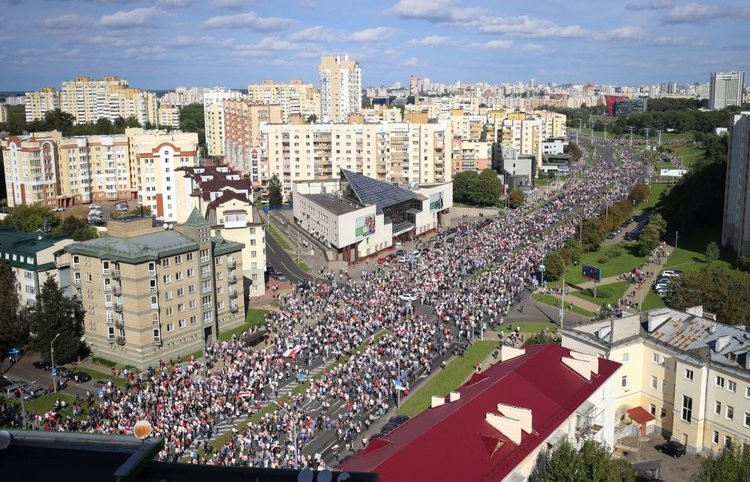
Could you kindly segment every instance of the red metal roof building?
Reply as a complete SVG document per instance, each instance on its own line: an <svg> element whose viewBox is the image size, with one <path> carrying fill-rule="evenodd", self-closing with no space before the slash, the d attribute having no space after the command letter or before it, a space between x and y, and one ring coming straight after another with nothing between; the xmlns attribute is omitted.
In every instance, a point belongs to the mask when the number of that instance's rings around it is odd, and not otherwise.
<svg viewBox="0 0 750 482"><path fill-rule="evenodd" d="M608 405L595 397L612 396L613 374L621 367L619 363L573 352L558 345L533 345L521 350L503 348L502 360L471 379L448 398L451 402L433 398L433 406L407 422L384 438L372 440L367 447L337 468L343 471L378 472L380 482L459 481L501 481L512 475L528 476L528 470L518 470L521 465L527 468L530 456L535 460L540 449L550 437L560 431L569 435L576 423L565 423L585 404L590 407ZM601 415L602 419L611 418L614 408L611 402L610 413ZM608 379L610 387L600 390ZM604 429L614 432L613 424Z"/></svg>

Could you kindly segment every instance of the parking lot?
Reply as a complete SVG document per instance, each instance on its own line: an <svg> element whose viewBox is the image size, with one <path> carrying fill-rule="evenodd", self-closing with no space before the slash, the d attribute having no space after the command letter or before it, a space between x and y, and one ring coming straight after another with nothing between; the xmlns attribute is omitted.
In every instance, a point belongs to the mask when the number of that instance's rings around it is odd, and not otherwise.
<svg viewBox="0 0 750 482"><path fill-rule="evenodd" d="M665 438L661 434L653 433L646 438L640 440L636 437L626 437L620 440L620 444L638 448L638 452L623 456L622 452L618 450L615 451L615 456L621 456L626 460L633 464L650 461L661 461L661 470L660 475L661 479L670 482L686 481L690 480L692 475L696 473L702 461L700 456L689 453L677 459L673 458L658 451L655 447L660 444L665 442Z"/></svg>
<svg viewBox="0 0 750 482"><path fill-rule="evenodd" d="M65 208L65 210L57 213L62 217L76 216L78 217L87 218L91 205L96 205L101 206L102 219L102 223L106 223L107 220L111 218L109 214L116 211L115 205L119 202L111 201L107 201L105 202L93 202L89 204L82 204L71 207ZM135 201L129 201L128 203L130 209L134 208L136 205Z"/></svg>

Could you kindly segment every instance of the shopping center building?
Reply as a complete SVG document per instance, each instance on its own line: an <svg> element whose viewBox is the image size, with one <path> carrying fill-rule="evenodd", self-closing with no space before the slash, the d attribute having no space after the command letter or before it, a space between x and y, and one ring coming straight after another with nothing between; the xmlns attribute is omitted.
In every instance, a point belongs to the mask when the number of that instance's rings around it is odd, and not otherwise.
<svg viewBox="0 0 750 482"><path fill-rule="evenodd" d="M407 240L436 229L443 224L443 218L452 206L452 182L402 186L376 180L342 168L339 179L303 181L293 184L294 221L308 233L326 246L337 250L337 258L351 263L391 247L398 241Z"/></svg>

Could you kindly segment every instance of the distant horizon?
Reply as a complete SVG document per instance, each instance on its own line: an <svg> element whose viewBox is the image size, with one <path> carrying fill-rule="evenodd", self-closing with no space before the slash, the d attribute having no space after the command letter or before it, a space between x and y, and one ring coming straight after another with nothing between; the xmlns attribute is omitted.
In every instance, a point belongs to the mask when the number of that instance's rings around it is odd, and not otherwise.
<svg viewBox="0 0 750 482"><path fill-rule="evenodd" d="M334 0L289 0L283 4L262 0L23 0L0 0L0 59L3 63L1 91L32 91L83 75L98 78L113 74L144 90L157 90L155 84L203 86L246 85L266 79L302 79L317 86L320 55L349 55L362 65L362 84L369 86L407 85L410 74L449 85L454 82L528 83L531 78L546 84L652 85L676 80L681 85L708 82L710 72L740 70L747 62L747 46L750 41L750 8L738 0L704 4L686 0L628 0L624 3L581 0L548 4L479 0L377 0L353 3L344 8Z"/></svg>

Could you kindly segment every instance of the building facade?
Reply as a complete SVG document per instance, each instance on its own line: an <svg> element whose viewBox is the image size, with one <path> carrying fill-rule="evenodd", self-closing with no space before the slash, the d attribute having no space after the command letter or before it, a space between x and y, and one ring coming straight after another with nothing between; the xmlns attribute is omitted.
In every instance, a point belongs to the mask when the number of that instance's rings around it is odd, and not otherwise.
<svg viewBox="0 0 750 482"><path fill-rule="evenodd" d="M202 349L208 341L215 340L218 334L244 323L244 297L241 286L231 280L236 272L242 272L241 244L211 236L209 223L196 211L186 222L177 228L154 226L152 218L125 218L108 222L108 236L67 246L73 293L82 303L86 312L84 320L86 341L96 356L141 368L154 365L161 359L177 358Z"/></svg>
<svg viewBox="0 0 750 482"><path fill-rule="evenodd" d="M57 160L59 142L62 138L60 133L56 131L17 136L12 136L0 142L3 150L3 154L7 199L7 206L11 208L26 204L31 205L39 205L51 208L57 205L57 197L59 193Z"/></svg>
<svg viewBox="0 0 750 482"><path fill-rule="evenodd" d="M729 106L742 106L744 86L744 71L734 71L726 73L718 72L713 72L710 77L709 96L709 108L715 110L722 109Z"/></svg>
<svg viewBox="0 0 750 482"><path fill-rule="evenodd" d="M158 128L180 129L180 106L174 104L160 103L158 108L157 125Z"/></svg>
<svg viewBox="0 0 750 482"><path fill-rule="evenodd" d="M43 120L47 111L58 109L61 107L59 93L53 87L46 87L37 91L26 93L25 112L26 122L32 122L38 120Z"/></svg>
<svg viewBox="0 0 750 482"><path fill-rule="evenodd" d="M362 80L360 62L350 60L348 56L323 56L319 65L321 114L321 121L326 122L346 122L350 114L361 113Z"/></svg>
<svg viewBox="0 0 750 482"><path fill-rule="evenodd" d="M246 172L257 176L258 170L257 162L253 166L253 150L256 154L261 142L261 125L268 123L278 123L282 122L283 112L281 105L275 104L259 104L246 99L229 99L224 102L224 115L225 137L224 153L226 161Z"/></svg>
<svg viewBox="0 0 750 482"><path fill-rule="evenodd" d="M10 266L15 276L17 294L21 306L35 305L42 286L48 277L54 278L58 285L66 289L70 283L69 278L58 271L55 261L56 254L75 241L62 235L54 235L40 230L30 233L18 231L13 227L0 227L0 261Z"/></svg>
<svg viewBox="0 0 750 482"><path fill-rule="evenodd" d="M224 101L230 99L238 99L242 97L242 92L219 88L214 88L203 92L204 114L204 122L207 151L208 156L224 156L225 129L224 120Z"/></svg>
<svg viewBox="0 0 750 482"><path fill-rule="evenodd" d="M247 97L251 103L281 105L282 122L288 122L292 116L301 116L304 120L312 116L316 119L321 120L320 92L311 84L305 84L302 80L296 79L285 83L266 79L259 84L249 84Z"/></svg>
<svg viewBox="0 0 750 482"><path fill-rule="evenodd" d="M658 309L614 321L607 320L562 330L562 346L623 363L614 392L616 437L657 431L684 444L689 452L719 451L729 443L739 446L750 443L750 337L744 328L721 324L708 318L700 306L683 312L667 308ZM628 414L639 408L646 412L644 417L636 420Z"/></svg>
<svg viewBox="0 0 750 482"><path fill-rule="evenodd" d="M722 244L732 249L740 256L750 256L750 200L748 196L750 189L750 112L742 112L742 113L734 115L732 125L729 130L729 154L726 178L723 226L722 233Z"/></svg>

